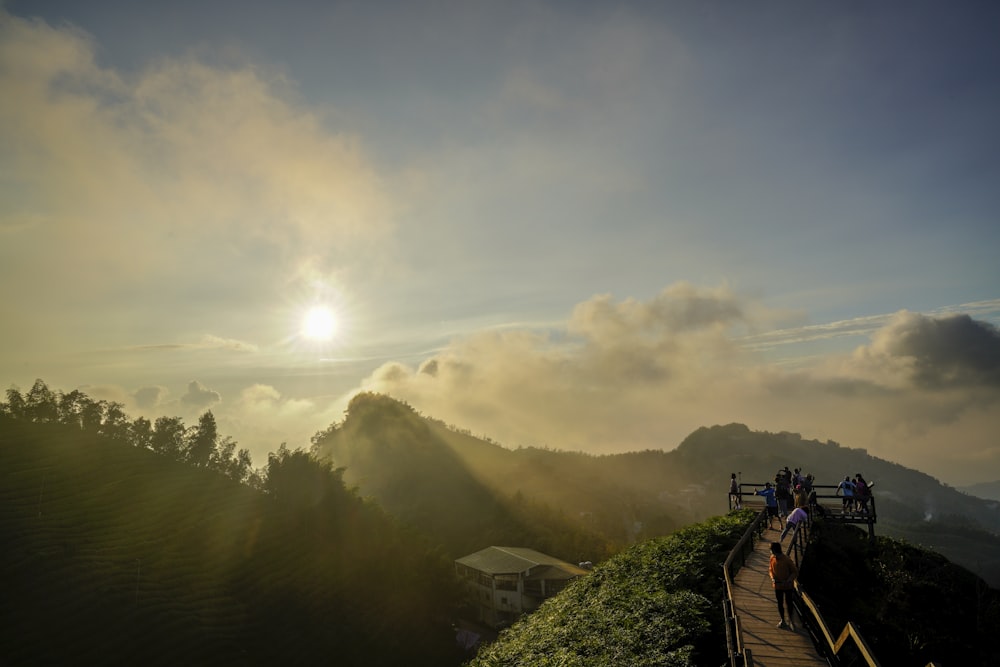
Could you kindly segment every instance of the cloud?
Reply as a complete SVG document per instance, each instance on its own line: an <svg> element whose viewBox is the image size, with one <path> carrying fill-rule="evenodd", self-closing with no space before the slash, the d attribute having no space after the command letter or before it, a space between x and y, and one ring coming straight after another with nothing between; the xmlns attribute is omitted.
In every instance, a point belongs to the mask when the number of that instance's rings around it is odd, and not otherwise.
<svg viewBox="0 0 1000 667"><path fill-rule="evenodd" d="M967 477L982 465L983 456L1000 467L1000 458L987 435L1000 429L1000 387L996 382L996 328L965 315L928 316L904 313L878 318L884 325L871 331L869 345L789 370L745 345L747 331L761 328L775 319L754 299L739 295L726 287L706 288L683 283L670 286L648 301L596 296L576 306L564 327L542 331L510 330L484 332L455 340L415 368L399 362L386 363L369 376L359 388L384 392L409 402L422 412L513 446L530 444L594 452L670 449L699 426L738 421L761 430L798 432L809 438L830 439L936 474Z"/></svg>
<svg viewBox="0 0 1000 667"><path fill-rule="evenodd" d="M206 409L222 400L221 395L217 392L209 389L196 380L192 380L188 385L187 392L179 398L180 404L188 408L198 410Z"/></svg>
<svg viewBox="0 0 1000 667"><path fill-rule="evenodd" d="M168 393L165 388L158 386L146 386L135 391L132 395L136 406L141 410L148 411L156 409L163 401Z"/></svg>
<svg viewBox="0 0 1000 667"><path fill-rule="evenodd" d="M876 333L871 344L858 350L856 354L859 361L902 374L918 388L932 389L984 386L1000 390L1000 331L991 324L975 320L966 313L937 318L904 311L897 314L888 326Z"/></svg>
<svg viewBox="0 0 1000 667"><path fill-rule="evenodd" d="M285 396L274 386L258 383L243 388L235 401L228 402L215 413L221 432L231 436L242 446L249 450L256 465L263 465L266 461L267 454L277 450L281 443L286 443L291 447L309 447L311 436L342 418L349 396L320 399L298 398Z"/></svg>
<svg viewBox="0 0 1000 667"><path fill-rule="evenodd" d="M236 352L256 352L260 350L256 344L241 340L224 338L217 336L206 334L199 341L187 343L167 343L132 346L128 350L135 351L159 351L182 350L226 350Z"/></svg>
<svg viewBox="0 0 1000 667"><path fill-rule="evenodd" d="M295 281L303 264L326 274L372 268L391 229L393 203L357 135L333 129L336 118L330 111L304 105L293 83L280 74L247 64L215 66L193 55L163 59L128 73L101 66L93 39L79 29L15 17L0 10L0 167L5 179L0 206L0 295L12 314L27 322L24 332L6 332L7 342L25 352L50 340L67 317L86 315L97 304L107 309L109 293L126 315L176 326L213 316L228 325L228 311L267 315L256 303ZM201 343L251 351L253 346L225 333ZM181 303L166 318L164 303Z"/></svg>

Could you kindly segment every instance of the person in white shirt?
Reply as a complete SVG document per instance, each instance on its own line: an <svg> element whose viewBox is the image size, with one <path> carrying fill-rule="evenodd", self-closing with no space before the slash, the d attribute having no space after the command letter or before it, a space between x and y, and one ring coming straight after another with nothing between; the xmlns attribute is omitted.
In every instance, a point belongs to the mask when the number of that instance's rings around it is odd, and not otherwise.
<svg viewBox="0 0 1000 667"><path fill-rule="evenodd" d="M779 541L783 541L786 535L793 529L797 527L800 522L807 522L809 518L807 511L801 507L797 507L790 513L786 519L785 526L780 534Z"/></svg>
<svg viewBox="0 0 1000 667"><path fill-rule="evenodd" d="M836 495L840 495L843 490L843 495L842 514L850 512L853 512L854 505L855 486L849 475L837 487Z"/></svg>

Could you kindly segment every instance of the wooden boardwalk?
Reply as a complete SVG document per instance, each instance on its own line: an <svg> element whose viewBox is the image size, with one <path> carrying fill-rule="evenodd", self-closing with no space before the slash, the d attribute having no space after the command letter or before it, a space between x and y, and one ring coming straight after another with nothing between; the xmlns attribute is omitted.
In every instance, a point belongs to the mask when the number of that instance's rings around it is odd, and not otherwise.
<svg viewBox="0 0 1000 667"><path fill-rule="evenodd" d="M768 571L770 552L770 542L778 540L781 531L768 528L745 563L736 574L733 584L733 600L736 613L740 617L744 646L751 651L754 667L805 667L809 665L828 665L827 661L817 652L808 631L796 613L790 613L794 629L779 629L777 625L780 619ZM783 545L786 551L791 538L787 535ZM790 615L786 609L786 619Z"/></svg>

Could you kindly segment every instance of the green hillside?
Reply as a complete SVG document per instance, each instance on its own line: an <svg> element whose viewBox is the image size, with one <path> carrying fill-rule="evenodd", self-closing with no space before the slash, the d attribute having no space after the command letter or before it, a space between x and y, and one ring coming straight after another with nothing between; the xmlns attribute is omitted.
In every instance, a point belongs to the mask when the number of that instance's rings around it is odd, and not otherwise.
<svg viewBox="0 0 1000 667"><path fill-rule="evenodd" d="M338 474L302 453L282 450L271 457L261 491L236 482L221 474L60 424L40 424L0 417L0 564L6 582L0 601L0 664L9 665L226 665L284 664L433 665L459 664L449 623L456 598L450 562L430 552L422 541L406 533L384 514L346 490Z"/></svg>
<svg viewBox="0 0 1000 667"><path fill-rule="evenodd" d="M800 581L820 607L829 625L838 631L848 619L859 626L866 640L884 665L983 665L998 664L994 633L1000 626L1000 590L988 587L985 581L937 553L896 539L879 536L874 545L869 543L867 533L854 526L820 522L815 525L814 540L807 552Z"/></svg>
<svg viewBox="0 0 1000 667"><path fill-rule="evenodd" d="M480 651L469 667L545 666L592 667L611 665L673 667L726 664L726 639L720 610L723 593L720 567L754 515L746 510L685 527L669 536L645 541L609 559L530 615L504 631L496 642ZM994 633L1000 625L1000 591L988 588L983 580L937 554L888 537L870 545L866 533L852 526L818 522L801 571L800 581L819 606L826 622L837 634L848 620L855 622L883 665L995 665Z"/></svg>
<svg viewBox="0 0 1000 667"><path fill-rule="evenodd" d="M727 662L726 641L722 611L721 565L754 516L747 510L687 527L665 537L655 538L633 546L598 566L591 574L575 581L555 598L502 633L498 641L482 650L469 665L476 667L527 665L534 667L628 665L632 667L677 667L691 665L719 665Z"/></svg>

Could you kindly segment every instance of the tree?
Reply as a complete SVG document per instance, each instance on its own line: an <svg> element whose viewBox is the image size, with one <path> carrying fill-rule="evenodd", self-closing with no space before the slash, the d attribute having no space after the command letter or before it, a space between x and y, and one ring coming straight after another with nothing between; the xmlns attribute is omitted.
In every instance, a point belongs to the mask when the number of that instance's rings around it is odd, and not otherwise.
<svg viewBox="0 0 1000 667"><path fill-rule="evenodd" d="M60 396L58 402L58 419L61 423L83 429L83 416L87 409L88 405L94 404L92 400L79 390L74 390Z"/></svg>
<svg viewBox="0 0 1000 667"><path fill-rule="evenodd" d="M227 435L220 440L209 460L209 467L219 471L234 480L243 483L249 480L252 470L252 464L249 450L245 449L236 450L237 442Z"/></svg>
<svg viewBox="0 0 1000 667"><path fill-rule="evenodd" d="M16 387L12 386L6 392L7 398L7 402L2 405L2 413L6 414L16 419L22 419L26 418L26 410L24 397Z"/></svg>
<svg viewBox="0 0 1000 667"><path fill-rule="evenodd" d="M37 422L55 422L58 417L58 403L55 393L51 391L45 382L41 379L37 379L25 398L26 416L31 420Z"/></svg>
<svg viewBox="0 0 1000 667"><path fill-rule="evenodd" d="M122 442L127 441L129 436L129 421L122 404L117 402L109 402L101 401L102 405L104 416L99 432L110 439Z"/></svg>
<svg viewBox="0 0 1000 667"><path fill-rule="evenodd" d="M152 449L153 431L152 423L147 419L143 417L138 417L128 427L130 441L133 446L144 449Z"/></svg>
<svg viewBox="0 0 1000 667"><path fill-rule="evenodd" d="M204 466L208 465L217 450L218 440L217 425L213 413L209 410L200 416L198 425L189 430L187 441L186 459L195 465Z"/></svg>
<svg viewBox="0 0 1000 667"><path fill-rule="evenodd" d="M185 427L180 417L164 417L156 418L151 441L151 448L156 452L174 459L181 459L184 449Z"/></svg>
<svg viewBox="0 0 1000 667"><path fill-rule="evenodd" d="M290 450L283 442L277 453L269 453L264 490L282 502L296 507L313 507L329 502L340 503L353 495L344 486L342 479L344 468L335 468L327 461L322 461L302 449Z"/></svg>
<svg viewBox="0 0 1000 667"><path fill-rule="evenodd" d="M84 430L90 432L99 432L103 421L105 407L103 401L94 401L86 397L82 403L81 420L81 425Z"/></svg>

